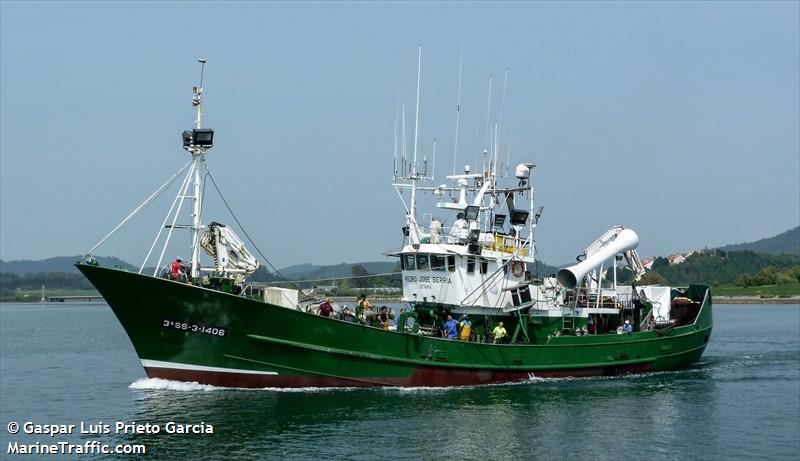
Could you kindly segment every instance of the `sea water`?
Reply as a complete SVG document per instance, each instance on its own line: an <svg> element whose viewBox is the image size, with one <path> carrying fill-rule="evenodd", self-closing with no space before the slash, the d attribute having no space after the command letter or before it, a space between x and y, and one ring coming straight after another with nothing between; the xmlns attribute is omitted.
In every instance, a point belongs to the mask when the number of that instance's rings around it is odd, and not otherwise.
<svg viewBox="0 0 800 461"><path fill-rule="evenodd" d="M714 331L702 361L683 371L610 378L535 380L518 384L461 388L289 389L231 389L146 378L125 333L106 304L0 304L0 459L443 459L794 459L800 458L800 305L719 305L714 308ZM146 454L8 454L13 445L35 447L60 443L75 446L145 446ZM63 433L35 433L36 426L76 427Z"/></svg>

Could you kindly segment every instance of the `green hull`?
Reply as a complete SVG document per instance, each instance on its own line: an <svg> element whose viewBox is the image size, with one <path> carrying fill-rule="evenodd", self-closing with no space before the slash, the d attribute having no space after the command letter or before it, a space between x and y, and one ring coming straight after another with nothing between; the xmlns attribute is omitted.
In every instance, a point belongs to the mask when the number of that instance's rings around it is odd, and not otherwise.
<svg viewBox="0 0 800 461"><path fill-rule="evenodd" d="M712 326L711 298L706 287L695 286L695 291L704 293L700 309L693 323L666 331L647 331L624 335L561 336L552 338L545 344L524 344L502 345L455 341L409 333L394 332L319 316L209 289L144 275L79 263L78 268L103 295L126 331L149 377L155 377L234 387L378 386L452 386L510 382L540 377L615 375L626 373L674 370L687 367L700 358L710 337Z"/></svg>

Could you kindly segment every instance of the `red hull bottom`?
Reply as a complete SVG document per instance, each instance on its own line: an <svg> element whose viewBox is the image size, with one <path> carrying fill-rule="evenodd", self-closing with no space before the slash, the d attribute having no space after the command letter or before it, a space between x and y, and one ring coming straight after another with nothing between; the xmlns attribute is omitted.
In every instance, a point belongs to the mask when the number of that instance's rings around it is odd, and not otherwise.
<svg viewBox="0 0 800 461"><path fill-rule="evenodd" d="M291 388L314 387L378 387L382 386L397 387L437 387L468 386L517 382L538 378L551 378L613 376L627 374L643 373L655 371L649 363L630 366L543 370L534 372L460 370L433 368L419 368L406 378L389 378L377 377L347 378L307 375L274 375L228 372L185 370L171 368L145 367L148 378L156 378L224 387L247 388Z"/></svg>

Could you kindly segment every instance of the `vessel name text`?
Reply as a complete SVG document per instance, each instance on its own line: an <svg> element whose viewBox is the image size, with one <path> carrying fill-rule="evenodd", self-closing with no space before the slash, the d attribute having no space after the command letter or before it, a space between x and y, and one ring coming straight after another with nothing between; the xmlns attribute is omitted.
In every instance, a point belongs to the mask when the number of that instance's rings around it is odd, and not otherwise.
<svg viewBox="0 0 800 461"><path fill-rule="evenodd" d="M407 275L404 280L408 283L439 283L437 284L448 283L446 284L452 283L450 276L437 276L423 275L419 276Z"/></svg>

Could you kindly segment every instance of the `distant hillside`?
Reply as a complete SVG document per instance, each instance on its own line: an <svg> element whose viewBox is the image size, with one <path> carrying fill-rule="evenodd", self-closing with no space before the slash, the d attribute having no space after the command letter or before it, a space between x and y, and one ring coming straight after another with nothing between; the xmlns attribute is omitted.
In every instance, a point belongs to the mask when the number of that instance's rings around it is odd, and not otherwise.
<svg viewBox="0 0 800 461"><path fill-rule="evenodd" d="M65 257L55 257L37 261L25 260L4 261L0 259L0 273L23 275L38 273L53 273L57 272L74 273L78 273L74 265L77 261L81 259L81 256L67 256ZM117 266L123 267L129 270L138 271L138 268L116 257L105 257L100 256L95 257L102 266L112 267Z"/></svg>
<svg viewBox="0 0 800 461"><path fill-rule="evenodd" d="M800 256L800 226L799 226L772 237L766 238L753 242L727 245L718 249L728 251L738 251L747 250L759 253L776 254L787 254L796 256Z"/></svg>
<svg viewBox="0 0 800 461"><path fill-rule="evenodd" d="M535 277L543 277L556 274L560 267L552 266L540 261L536 261L532 266L528 268L529 272Z"/></svg>
<svg viewBox="0 0 800 461"><path fill-rule="evenodd" d="M343 263L336 265L318 266L307 264L292 266L279 270L284 277L296 280L305 279L319 279L343 277L350 277L352 274L352 268L357 265L361 266L370 274L383 274L399 271L397 260L383 262L367 262L347 264ZM554 274L558 271L558 268L542 262L538 262L529 269L533 275L543 276Z"/></svg>
<svg viewBox="0 0 800 461"><path fill-rule="evenodd" d="M3 288L8 289L38 287L42 284L67 288L87 288L86 282L74 266L81 256L57 257L36 261L25 260L5 261L0 260L0 273L7 276L1 280ZM354 266L360 266L368 273L373 275L399 272L399 260L393 259L388 261L345 263L334 265L324 265L302 264L290 266L279 270L284 280L313 280L318 282L303 283L302 286L321 285L330 283L325 279L346 279L352 277ZM95 257L102 266L111 267L117 266L138 272L138 268L116 257ZM555 274L559 268L542 262L538 262L529 268L533 276L540 277ZM275 282L281 280L268 270L266 266L262 266L249 279L255 282ZM379 277L366 282L366 286L372 283L380 286L388 283L399 286L399 276L395 277ZM148 268L145 273L151 273L152 268Z"/></svg>
<svg viewBox="0 0 800 461"><path fill-rule="evenodd" d="M682 263L669 265L664 259L660 264L658 259L653 266L653 271L662 275L670 285L679 285L691 283L706 283L711 285L732 284L743 274L755 275L763 269L770 266L780 269L800 266L800 256L788 255L773 255L748 251L736 251L711 250L701 253L696 253L690 256Z"/></svg>
<svg viewBox="0 0 800 461"><path fill-rule="evenodd" d="M311 273L317 270L323 266L316 266L312 264L306 263L304 264L295 265L280 269L279 270L280 274L285 277L294 279L295 278L303 276L303 274Z"/></svg>
<svg viewBox="0 0 800 461"><path fill-rule="evenodd" d="M380 274L393 272L397 270L398 260L382 262L368 262L347 264L343 263L337 265L317 266L309 264L302 265L305 270L295 270L287 272L283 270L279 270L284 277L290 277L289 273L294 275L290 276L295 279L321 279L328 278L349 277L353 275L352 267L359 265L365 269L370 274ZM298 268L301 266L292 266L292 268Z"/></svg>

